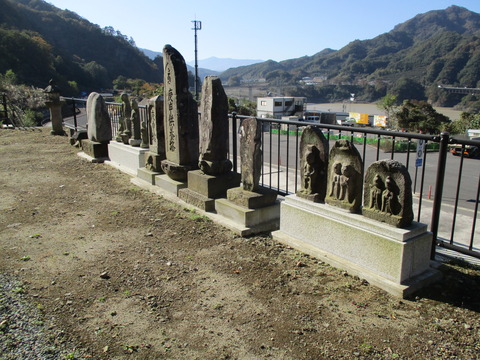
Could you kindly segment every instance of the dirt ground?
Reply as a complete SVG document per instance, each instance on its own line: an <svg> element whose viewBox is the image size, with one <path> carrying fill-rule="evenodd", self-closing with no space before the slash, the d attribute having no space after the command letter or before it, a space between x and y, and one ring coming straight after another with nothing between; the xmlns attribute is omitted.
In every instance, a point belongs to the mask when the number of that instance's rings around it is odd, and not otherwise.
<svg viewBox="0 0 480 360"><path fill-rule="evenodd" d="M129 176L104 164L92 164L76 155L78 149L70 146L66 137L51 136L47 129L32 131L0 130L0 274L18 280L18 292L41 313L46 325L42 329L51 346L65 348L61 359L427 359L479 359L480 353L480 270L458 262L443 266L444 280L407 300L396 298L359 279L275 242L268 235L243 238L197 214L132 184ZM4 339L12 329L0 317L0 339ZM4 345L0 359L11 359Z"/></svg>

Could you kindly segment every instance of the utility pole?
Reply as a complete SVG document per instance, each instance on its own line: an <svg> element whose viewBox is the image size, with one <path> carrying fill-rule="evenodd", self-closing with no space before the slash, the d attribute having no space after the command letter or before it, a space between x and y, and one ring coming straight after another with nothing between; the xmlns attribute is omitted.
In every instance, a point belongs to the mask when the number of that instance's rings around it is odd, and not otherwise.
<svg viewBox="0 0 480 360"><path fill-rule="evenodd" d="M195 99L198 100L198 92L199 94L198 85L198 60L197 39L197 30L201 30L202 26L201 21L200 21L195 20L191 22L194 23L194 27L191 29L194 30L195 51L195 68L194 83L195 95Z"/></svg>

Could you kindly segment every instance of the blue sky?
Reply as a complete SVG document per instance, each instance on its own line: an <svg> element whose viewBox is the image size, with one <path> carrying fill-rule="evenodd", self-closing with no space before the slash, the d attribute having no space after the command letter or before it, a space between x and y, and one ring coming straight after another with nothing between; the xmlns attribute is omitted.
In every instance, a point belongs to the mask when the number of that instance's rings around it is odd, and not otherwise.
<svg viewBox="0 0 480 360"><path fill-rule="evenodd" d="M68 9L102 27L111 26L134 39L138 47L161 52L165 44L170 44L182 53L187 62L194 59L194 34L192 20L202 20L202 29L198 33L198 59L205 59L213 56L222 58L275 60L279 61L314 54L326 48L339 49L356 39L362 40L369 39L393 29L397 25L419 14L432 10L444 9L452 5L458 5L480 14L480 0L362 0L278 0L274 1L258 0L243 0L239 1L219 0L46 0L61 9Z"/></svg>

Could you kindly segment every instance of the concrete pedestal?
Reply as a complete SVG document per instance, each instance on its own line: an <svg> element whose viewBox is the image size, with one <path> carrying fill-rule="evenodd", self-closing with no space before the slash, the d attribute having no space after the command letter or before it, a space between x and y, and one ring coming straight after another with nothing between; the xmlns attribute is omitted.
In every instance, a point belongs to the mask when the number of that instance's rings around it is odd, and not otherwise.
<svg viewBox="0 0 480 360"><path fill-rule="evenodd" d="M152 185L155 185L155 177L162 174L159 172L155 172L148 169L144 167L137 169L137 177L147 182Z"/></svg>
<svg viewBox="0 0 480 360"><path fill-rule="evenodd" d="M90 158L92 162L98 163L102 163L109 159L108 144L104 143L99 143L86 139L81 141L81 147L85 154Z"/></svg>
<svg viewBox="0 0 480 360"><path fill-rule="evenodd" d="M430 255L432 239L432 234L428 232L426 224L414 223L406 229L397 228L329 205L314 203L290 194L281 205L281 213L280 230L272 233L274 239L321 259L333 266L344 269L350 273L365 279L371 283L397 296L405 297L440 278L440 272L431 267Z"/></svg>
<svg viewBox="0 0 480 360"><path fill-rule="evenodd" d="M273 191L268 189L262 188L257 192L246 191L239 187L227 190L227 199L219 199L215 200L215 207L217 214L229 220L226 226L236 233L242 236L247 236L263 232L273 231L279 229L280 215L280 202L276 200L277 194Z"/></svg>
<svg viewBox="0 0 480 360"><path fill-rule="evenodd" d="M158 186L164 190L169 192L175 195L176 196L178 196L179 192L179 190L187 187L187 182L182 182L171 179L168 175L164 174L160 175L156 175L154 181L156 186Z"/></svg>
<svg viewBox="0 0 480 360"><path fill-rule="evenodd" d="M218 198L225 197L228 189L240 186L240 174L232 172L216 176L208 175L199 170L195 170L188 172L188 189L181 189L179 192L179 197L186 202L195 206L205 211L211 212L215 211L215 203L214 199Z"/></svg>
<svg viewBox="0 0 480 360"><path fill-rule="evenodd" d="M142 149L138 147L134 147L114 141L109 143L108 148L109 157L110 161L110 165L114 166L120 170L133 176L137 176L138 169L145 166L145 153L149 150L145 149Z"/></svg>

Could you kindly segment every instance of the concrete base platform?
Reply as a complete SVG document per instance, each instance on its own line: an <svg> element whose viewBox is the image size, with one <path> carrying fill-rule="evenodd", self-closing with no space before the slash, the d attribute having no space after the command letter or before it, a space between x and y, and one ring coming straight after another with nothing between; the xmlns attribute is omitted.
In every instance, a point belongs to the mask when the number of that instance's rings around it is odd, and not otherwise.
<svg viewBox="0 0 480 360"><path fill-rule="evenodd" d="M238 205L226 199L217 199L215 202L215 209L217 214L229 220L227 227L241 236L247 236L255 234L277 230L279 228L280 204L278 200L272 205L257 209L250 209Z"/></svg>
<svg viewBox="0 0 480 360"><path fill-rule="evenodd" d="M159 175L161 175L161 173L152 171L144 167L143 168L139 168L137 171L137 177L153 185L155 185L155 177Z"/></svg>
<svg viewBox="0 0 480 360"><path fill-rule="evenodd" d="M430 255L432 236L428 231L425 224L413 223L408 229L400 229L329 205L314 203L300 198L295 195L291 195L286 197L281 206L280 230L272 233L274 239L319 258L333 266L343 269L366 280L392 294L402 297L406 297L423 287L439 279L442 274L431 266Z"/></svg>
<svg viewBox="0 0 480 360"><path fill-rule="evenodd" d="M145 166L145 154L149 149L143 149L138 147L134 147L114 141L108 145L108 151L111 165L132 176L137 176L138 169Z"/></svg>
<svg viewBox="0 0 480 360"><path fill-rule="evenodd" d="M187 182L182 182L171 179L168 175L164 174L160 175L155 176L155 185L162 188L162 189L175 195L175 196L179 196L178 195L179 190L187 187Z"/></svg>

